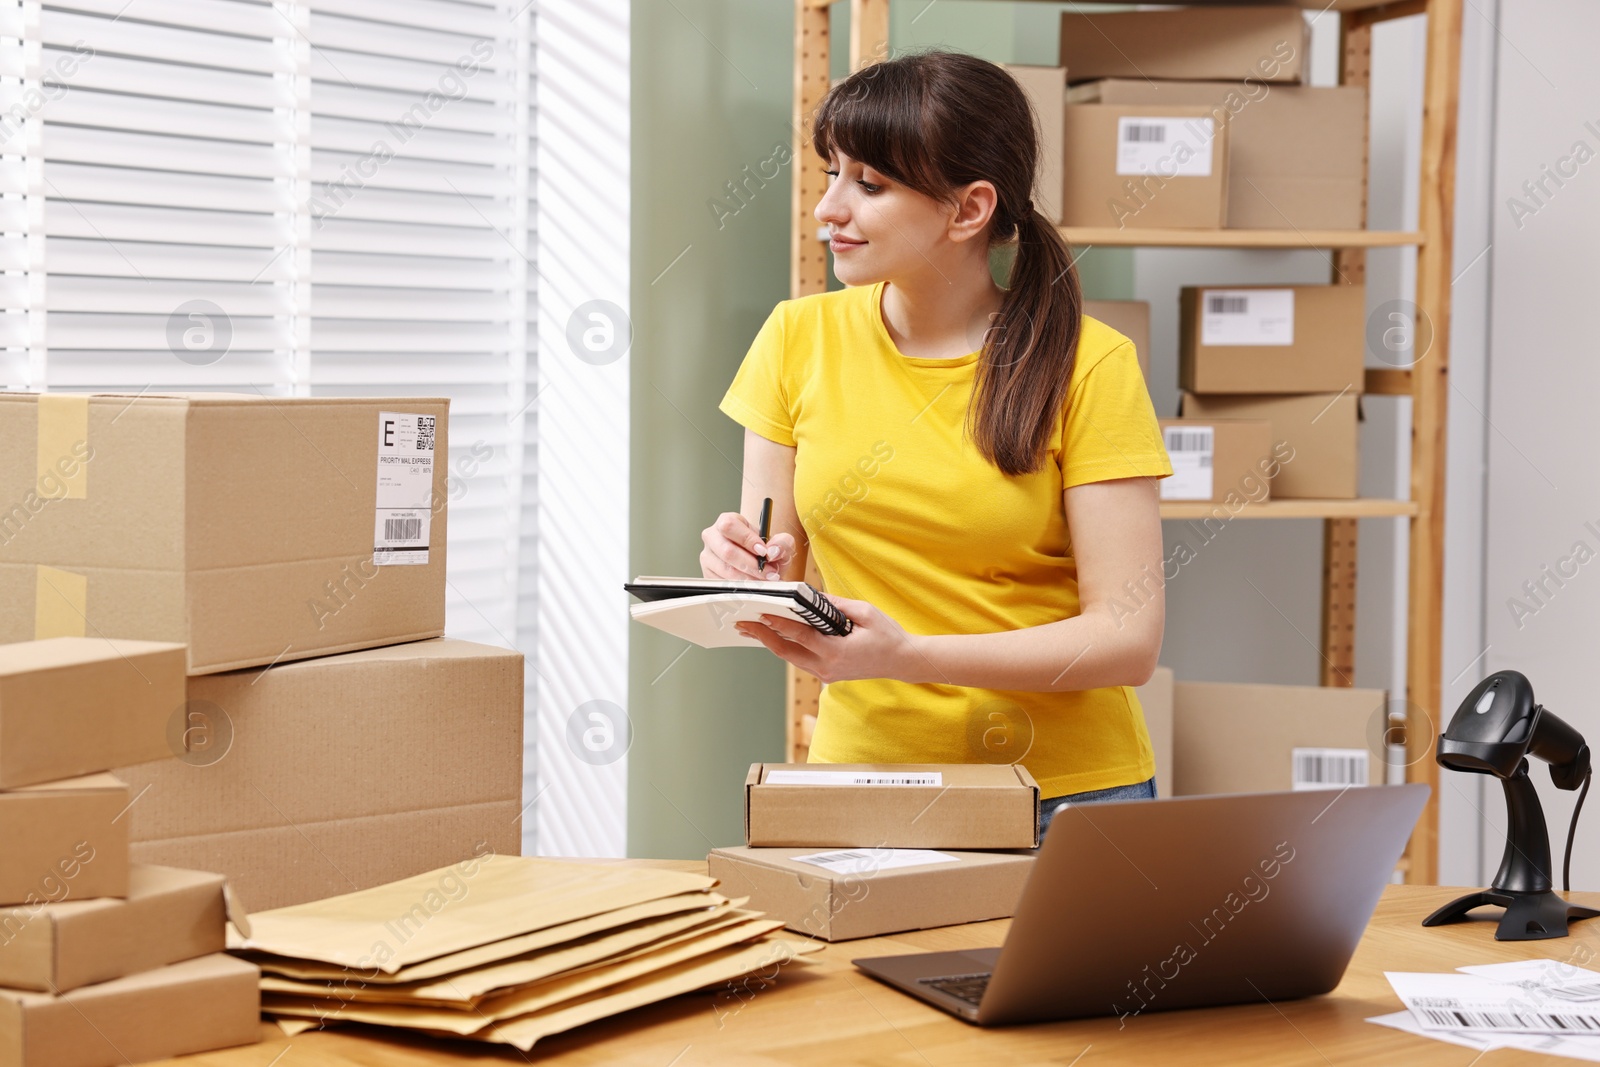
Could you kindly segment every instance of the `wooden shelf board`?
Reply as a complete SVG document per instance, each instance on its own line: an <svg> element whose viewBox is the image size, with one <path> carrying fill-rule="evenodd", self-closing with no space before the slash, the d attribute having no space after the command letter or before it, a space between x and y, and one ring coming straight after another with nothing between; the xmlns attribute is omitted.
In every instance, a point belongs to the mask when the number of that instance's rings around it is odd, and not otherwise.
<svg viewBox="0 0 1600 1067"><path fill-rule="evenodd" d="M1273 519L1408 517L1416 514L1416 506L1412 501L1400 499L1362 498L1343 500L1301 499L1273 500L1247 505L1234 514L1222 503L1198 502L1161 502L1161 518L1169 520L1200 520L1212 518Z"/></svg>
<svg viewBox="0 0 1600 1067"><path fill-rule="evenodd" d="M1059 227L1060 234L1072 245L1239 248L1324 249L1411 246L1424 244L1424 234L1413 231L1349 230L1277 230L1255 229L1192 230L1172 229L1121 229L1113 227Z"/></svg>

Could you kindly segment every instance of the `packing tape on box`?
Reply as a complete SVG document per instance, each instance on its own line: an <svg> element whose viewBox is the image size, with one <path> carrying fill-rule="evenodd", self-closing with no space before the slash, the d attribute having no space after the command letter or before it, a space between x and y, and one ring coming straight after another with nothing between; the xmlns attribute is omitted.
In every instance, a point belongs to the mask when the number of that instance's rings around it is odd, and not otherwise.
<svg viewBox="0 0 1600 1067"><path fill-rule="evenodd" d="M34 640L58 637L86 637L86 604L87 576L41 565L37 568Z"/></svg>
<svg viewBox="0 0 1600 1067"><path fill-rule="evenodd" d="M88 494L86 457L87 453L89 398L87 394L62 394L42 393L38 397L37 493L44 499L86 499Z"/></svg>

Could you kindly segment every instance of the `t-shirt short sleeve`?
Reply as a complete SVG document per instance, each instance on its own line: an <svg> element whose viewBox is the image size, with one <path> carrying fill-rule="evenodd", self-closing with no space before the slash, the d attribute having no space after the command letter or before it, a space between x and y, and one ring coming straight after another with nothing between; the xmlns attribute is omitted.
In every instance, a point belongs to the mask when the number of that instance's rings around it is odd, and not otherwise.
<svg viewBox="0 0 1600 1067"><path fill-rule="evenodd" d="M1125 341L1076 374L1068 400L1059 455L1063 488L1094 482L1142 476L1160 478L1173 474L1149 393L1132 344Z"/></svg>
<svg viewBox="0 0 1600 1067"><path fill-rule="evenodd" d="M719 409L737 422L769 440L791 447L795 446L794 415L789 403L789 390L784 376L786 340L783 319L784 304L780 302L761 327L719 405Z"/></svg>

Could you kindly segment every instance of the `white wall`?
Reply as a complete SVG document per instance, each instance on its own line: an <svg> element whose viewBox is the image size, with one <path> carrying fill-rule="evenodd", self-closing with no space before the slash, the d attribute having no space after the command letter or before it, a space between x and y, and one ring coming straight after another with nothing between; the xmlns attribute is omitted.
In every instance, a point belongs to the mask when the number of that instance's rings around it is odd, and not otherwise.
<svg viewBox="0 0 1600 1067"><path fill-rule="evenodd" d="M1594 328L1600 261L1600 138L1600 68L1594 61L1594 43L1600 39L1600 8L1583 0L1501 4L1496 40L1495 129L1490 267L1486 559L1483 605L1486 644L1485 670L1512 668L1529 675L1537 699L1600 746L1600 699L1596 699L1595 668L1600 648L1600 455L1592 429L1600 383ZM1600 889L1600 835L1591 810L1572 864L1575 888ZM1535 767L1558 858L1573 795L1555 793L1544 770ZM1523 183L1539 180L1581 141L1586 162L1535 198L1523 191ZM1496 829L1485 859L1498 861L1502 805L1496 788L1481 805ZM1569 564L1570 577L1546 578L1582 544L1585 565ZM1529 597L1522 584L1543 581L1545 590Z"/></svg>

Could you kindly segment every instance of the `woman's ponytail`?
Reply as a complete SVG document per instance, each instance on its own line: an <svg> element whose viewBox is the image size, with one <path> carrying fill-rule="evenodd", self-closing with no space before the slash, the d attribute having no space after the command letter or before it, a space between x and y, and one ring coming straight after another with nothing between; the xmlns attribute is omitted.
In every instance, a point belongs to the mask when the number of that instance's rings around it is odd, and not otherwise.
<svg viewBox="0 0 1600 1067"><path fill-rule="evenodd" d="M1013 476L1038 469L1066 403L1082 316L1081 287L1070 250L1054 225L1028 202L1008 226L1019 242L1009 284L995 323L986 337L968 412L974 444L1001 470Z"/></svg>

